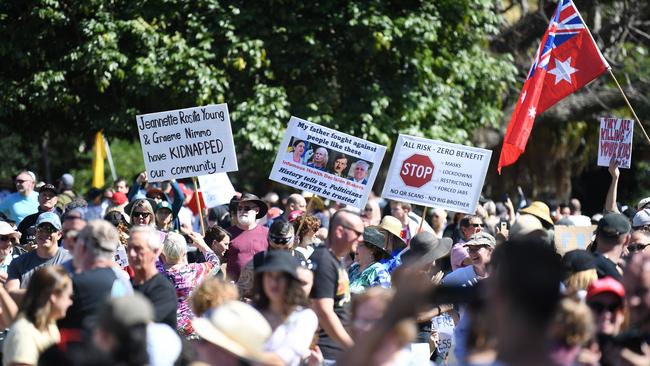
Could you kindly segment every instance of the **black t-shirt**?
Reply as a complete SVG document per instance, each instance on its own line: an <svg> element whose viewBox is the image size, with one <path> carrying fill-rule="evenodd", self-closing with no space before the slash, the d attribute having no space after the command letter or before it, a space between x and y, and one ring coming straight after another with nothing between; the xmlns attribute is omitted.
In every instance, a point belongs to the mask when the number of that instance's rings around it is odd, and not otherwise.
<svg viewBox="0 0 650 366"><path fill-rule="evenodd" d="M174 329L176 329L177 324L176 315L178 302L175 289L171 282L163 275L159 273L141 285L133 285L134 290L140 292L151 301L155 311L155 322L166 323Z"/></svg>
<svg viewBox="0 0 650 366"><path fill-rule="evenodd" d="M310 298L315 299L330 298L334 299L334 311L345 328L348 324L350 308L350 290L349 279L346 271L341 262L331 251L324 247L318 247L310 257L311 261L317 264L314 273L314 283L310 294ZM331 360L337 358L342 350L341 346L329 337L322 328L319 331L319 338L318 345L322 352L325 359Z"/></svg>
<svg viewBox="0 0 650 366"><path fill-rule="evenodd" d="M21 244L26 244L28 235L27 234L27 230L31 227L35 225L38 218L42 212L39 207L39 212L27 216L21 221L17 228L17 231L21 232L22 235L20 241ZM61 216L61 212L55 208L52 212L56 213L57 215Z"/></svg>
<svg viewBox="0 0 650 366"><path fill-rule="evenodd" d="M596 259L596 267L597 273L599 278L604 278L602 277L610 276L619 281L622 281L622 276L618 270L616 265L613 261L599 253L595 253L594 255Z"/></svg>
<svg viewBox="0 0 650 366"><path fill-rule="evenodd" d="M95 323L97 309L111 296L117 280L119 281L114 269L108 268L98 268L83 272L73 276L72 280L73 284L73 303L68 310L65 318L59 321L59 327L64 328L91 330Z"/></svg>

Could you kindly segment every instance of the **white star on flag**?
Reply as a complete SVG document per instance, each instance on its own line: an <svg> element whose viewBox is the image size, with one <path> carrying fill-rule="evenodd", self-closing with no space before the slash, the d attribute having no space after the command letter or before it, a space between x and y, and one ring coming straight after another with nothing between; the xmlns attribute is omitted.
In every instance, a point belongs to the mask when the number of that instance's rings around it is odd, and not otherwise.
<svg viewBox="0 0 650 366"><path fill-rule="evenodd" d="M574 72L579 71L571 66L571 57L570 57L564 61L561 61L558 59L555 60L555 68L547 72L554 75L555 75L555 84L557 85L560 81L565 80L571 84L572 83L571 76Z"/></svg>
<svg viewBox="0 0 650 366"><path fill-rule="evenodd" d="M536 112L536 108L534 107L530 107L532 108L529 108L528 112L528 116L533 119L535 118Z"/></svg>
<svg viewBox="0 0 650 366"><path fill-rule="evenodd" d="M527 91L524 91L522 94L521 99L521 103L523 103L526 97Z"/></svg>

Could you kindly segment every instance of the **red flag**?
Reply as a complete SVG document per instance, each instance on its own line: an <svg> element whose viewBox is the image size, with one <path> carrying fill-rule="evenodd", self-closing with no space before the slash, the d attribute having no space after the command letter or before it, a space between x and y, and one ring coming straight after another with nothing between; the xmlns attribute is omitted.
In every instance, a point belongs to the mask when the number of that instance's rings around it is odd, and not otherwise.
<svg viewBox="0 0 650 366"><path fill-rule="evenodd" d="M542 113L565 97L587 84L610 68L599 50L585 25L572 0L561 0L543 37L507 129L498 165L499 175L502 167L513 164L524 151L536 116Z"/></svg>

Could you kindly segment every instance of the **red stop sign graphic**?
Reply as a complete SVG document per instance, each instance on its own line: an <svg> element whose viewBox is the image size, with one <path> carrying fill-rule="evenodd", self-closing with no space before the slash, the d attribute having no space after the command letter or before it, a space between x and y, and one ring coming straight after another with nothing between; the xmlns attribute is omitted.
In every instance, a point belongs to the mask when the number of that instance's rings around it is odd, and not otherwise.
<svg viewBox="0 0 650 366"><path fill-rule="evenodd" d="M431 181L435 166L427 155L415 154L403 161L400 173L400 177L407 186L419 188L430 181Z"/></svg>

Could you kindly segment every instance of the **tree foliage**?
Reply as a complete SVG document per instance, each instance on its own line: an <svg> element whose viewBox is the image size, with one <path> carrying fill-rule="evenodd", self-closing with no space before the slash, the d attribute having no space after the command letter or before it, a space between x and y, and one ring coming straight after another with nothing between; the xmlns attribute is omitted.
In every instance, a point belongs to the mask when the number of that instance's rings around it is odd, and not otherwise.
<svg viewBox="0 0 650 366"><path fill-rule="evenodd" d="M108 137L136 139L135 114L225 102L229 105L240 165L240 181L251 186L259 183L269 173L259 165L269 166L290 114L390 146L399 132L466 143L475 129L487 126L496 127L502 117L504 91L514 82L512 60L508 54L497 56L488 50L488 38L495 35L501 23L489 0L392 1L328 1L304 2L284 0L263 1L171 0L8 0L0 3L0 65L0 120L13 140L34 143L47 137L52 170L58 171L75 166L76 152L82 141L88 141L96 130L103 129ZM20 165L39 161L43 148L33 153L25 149Z"/></svg>

